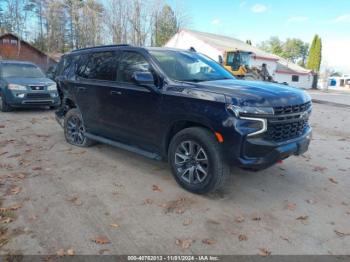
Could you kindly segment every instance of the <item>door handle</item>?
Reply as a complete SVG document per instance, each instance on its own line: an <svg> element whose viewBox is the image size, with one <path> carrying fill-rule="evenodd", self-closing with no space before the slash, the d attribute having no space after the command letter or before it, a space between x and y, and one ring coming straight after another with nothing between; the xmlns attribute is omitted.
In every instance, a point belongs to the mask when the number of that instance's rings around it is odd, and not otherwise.
<svg viewBox="0 0 350 262"><path fill-rule="evenodd" d="M78 89L78 91L83 91L81 92L86 91L86 87L79 86Z"/></svg>
<svg viewBox="0 0 350 262"><path fill-rule="evenodd" d="M113 95L122 95L122 92L120 91L111 91L110 94Z"/></svg>

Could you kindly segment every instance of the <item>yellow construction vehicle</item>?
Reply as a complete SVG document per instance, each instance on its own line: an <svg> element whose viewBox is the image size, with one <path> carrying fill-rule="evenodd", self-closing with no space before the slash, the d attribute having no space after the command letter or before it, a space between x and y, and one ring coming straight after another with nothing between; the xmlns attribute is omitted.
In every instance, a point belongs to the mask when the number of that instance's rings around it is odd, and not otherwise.
<svg viewBox="0 0 350 262"><path fill-rule="evenodd" d="M266 64L263 64L261 69L250 67L250 60L252 53L247 51L237 50L226 50L223 57L220 56L219 59L220 64L221 64L236 77L240 79L253 80L272 81L272 77L269 74L266 68Z"/></svg>

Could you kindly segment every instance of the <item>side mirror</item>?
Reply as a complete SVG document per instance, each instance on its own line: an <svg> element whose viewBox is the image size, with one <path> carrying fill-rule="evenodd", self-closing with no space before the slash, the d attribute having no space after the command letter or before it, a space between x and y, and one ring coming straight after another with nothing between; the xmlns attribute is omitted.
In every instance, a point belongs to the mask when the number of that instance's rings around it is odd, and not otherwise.
<svg viewBox="0 0 350 262"><path fill-rule="evenodd" d="M154 86L154 79L153 75L149 72L145 72L137 71L139 72L134 72L132 76L133 81L138 85L143 86Z"/></svg>
<svg viewBox="0 0 350 262"><path fill-rule="evenodd" d="M221 65L223 65L223 57L220 55L219 54L218 61Z"/></svg>

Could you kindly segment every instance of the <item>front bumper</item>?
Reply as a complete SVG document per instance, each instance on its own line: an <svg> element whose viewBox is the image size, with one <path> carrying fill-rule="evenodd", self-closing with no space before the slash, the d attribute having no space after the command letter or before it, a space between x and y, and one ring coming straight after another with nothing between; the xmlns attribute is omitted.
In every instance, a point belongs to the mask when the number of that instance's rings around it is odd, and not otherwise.
<svg viewBox="0 0 350 262"><path fill-rule="evenodd" d="M286 141L281 142L279 143L275 142L267 141L261 138L248 138L245 142L242 147L242 153L238 160L238 165L243 168L258 170L264 169L269 167L273 165L279 161L284 159L292 155L301 155L307 151L311 140L312 132L311 126L309 127L302 136Z"/></svg>
<svg viewBox="0 0 350 262"><path fill-rule="evenodd" d="M8 104L13 107L30 107L51 106L59 106L60 104L60 99L57 93L51 92L9 92L6 98ZM19 97L18 95L19 93L23 93L23 97Z"/></svg>

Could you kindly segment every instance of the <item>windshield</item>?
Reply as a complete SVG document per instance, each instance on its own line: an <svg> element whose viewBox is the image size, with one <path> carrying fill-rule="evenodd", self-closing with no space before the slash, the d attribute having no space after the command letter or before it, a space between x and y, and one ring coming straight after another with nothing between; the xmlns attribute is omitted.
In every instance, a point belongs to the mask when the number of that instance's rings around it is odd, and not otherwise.
<svg viewBox="0 0 350 262"><path fill-rule="evenodd" d="M174 80L195 82L208 81L218 80L225 79L234 79L234 77L220 65L214 61L207 57L201 54L193 52L182 51L160 50L155 51L149 51L156 59L159 63L160 66L167 75L169 77Z"/></svg>
<svg viewBox="0 0 350 262"><path fill-rule="evenodd" d="M37 66L29 64L21 64L7 63L3 63L2 66L2 76L5 77L15 77L34 78L42 78L46 76L42 73L42 72Z"/></svg>

